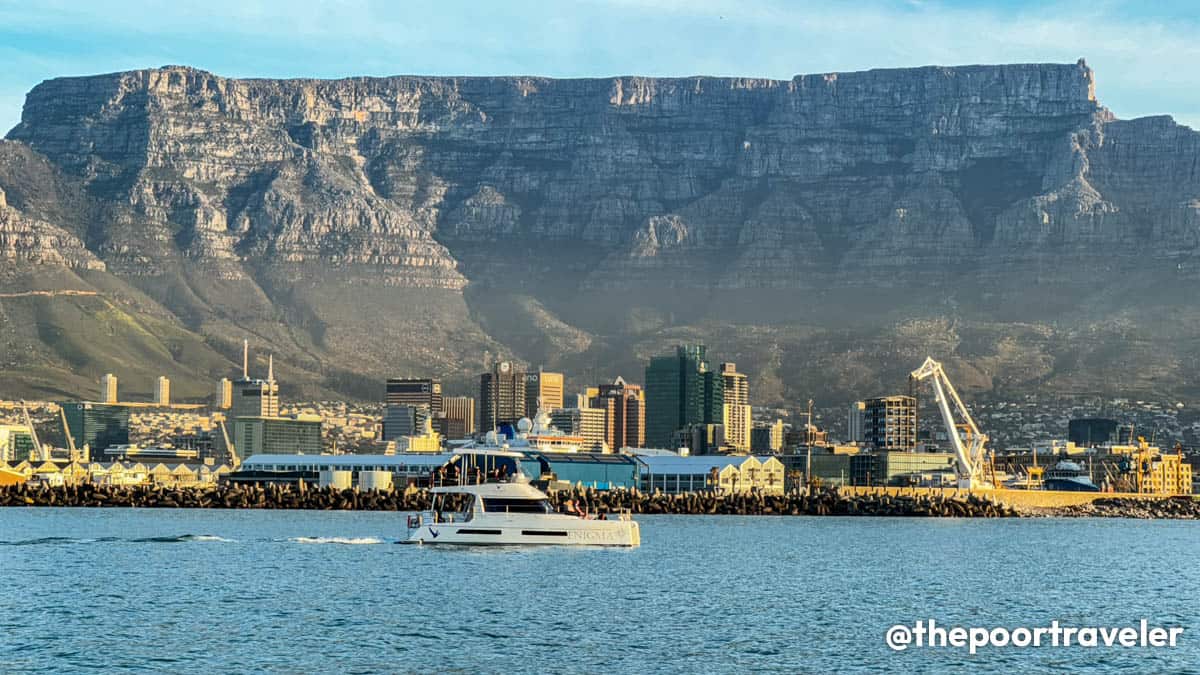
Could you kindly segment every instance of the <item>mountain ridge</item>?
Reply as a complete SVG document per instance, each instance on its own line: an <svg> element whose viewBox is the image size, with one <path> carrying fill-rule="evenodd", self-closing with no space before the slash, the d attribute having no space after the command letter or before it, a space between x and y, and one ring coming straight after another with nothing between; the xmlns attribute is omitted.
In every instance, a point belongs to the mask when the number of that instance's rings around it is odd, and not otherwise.
<svg viewBox="0 0 1200 675"><path fill-rule="evenodd" d="M174 321L216 371L243 336L279 351L298 394L378 398L367 383L397 372L440 374L462 391L488 359L500 356L569 370L573 387L619 374L638 379L640 359L681 337L706 337L764 382L758 402L781 402L827 391L839 399L894 389L906 363L892 363L935 347L977 387L1118 388L1088 373L1106 360L1152 373L1125 387L1191 392L1189 378L1168 373L1193 359L1191 345L1172 345L1198 322L1186 299L1159 300L1151 288L1195 289L1200 222L1200 134L1162 117L1118 120L1096 100L1094 73L1081 61L1075 64L927 67L794 76L790 81L753 78L654 78L424 77L238 80L183 66L46 81L30 92L21 121L0 147L0 187L20 214L75 233L105 269L92 272L138 290L130 308ZM1163 333L1159 352L1114 346L1117 318ZM923 323L994 336L976 346L907 330ZM50 265L23 260L0 288L36 284ZM52 340L26 336L8 343L56 360ZM102 350L82 368L90 376L107 371ZM148 392L153 359L130 378ZM44 166L36 185L21 176L20 164ZM1106 336L1080 352L1080 331ZM815 378L800 363L829 370Z"/></svg>

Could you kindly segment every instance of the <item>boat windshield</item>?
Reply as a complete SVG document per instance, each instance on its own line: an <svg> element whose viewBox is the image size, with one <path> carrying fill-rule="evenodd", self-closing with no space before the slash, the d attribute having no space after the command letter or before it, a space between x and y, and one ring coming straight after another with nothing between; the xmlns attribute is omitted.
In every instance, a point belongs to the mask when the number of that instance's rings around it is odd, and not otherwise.
<svg viewBox="0 0 1200 675"><path fill-rule="evenodd" d="M554 512L547 500L532 498L497 498L483 497L483 511L488 512L511 513L529 513L544 514Z"/></svg>
<svg viewBox="0 0 1200 675"><path fill-rule="evenodd" d="M432 506L435 522L466 522L472 519L473 511L472 507L474 499L472 495L454 493L434 495Z"/></svg>

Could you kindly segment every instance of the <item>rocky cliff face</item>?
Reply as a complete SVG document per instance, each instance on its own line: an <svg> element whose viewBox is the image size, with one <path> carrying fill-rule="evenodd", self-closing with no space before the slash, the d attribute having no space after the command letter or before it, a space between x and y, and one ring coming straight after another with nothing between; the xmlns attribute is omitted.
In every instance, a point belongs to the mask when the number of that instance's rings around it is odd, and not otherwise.
<svg viewBox="0 0 1200 675"><path fill-rule="evenodd" d="M1072 325L1088 325L1088 312L1108 303L1107 314L1141 306L1125 274L1194 287L1193 259L1200 243L1200 135L1165 118L1118 121L1095 100L1093 71L1080 64L941 67L800 76L787 81L722 78L553 80L542 78L359 78L343 80L236 80L182 67L53 80L34 88L5 152L39 168L40 184L0 164L0 186L9 189L9 221L0 220L0 253L23 264L103 265L220 351L246 330L289 354L313 386L341 388L346 377L403 369L465 374L479 369L484 350L606 375L596 366L614 359L631 375L639 356L686 331L718 335L717 323L744 328L731 342L770 380L798 352L844 348L831 331L858 330L922 350L931 338L904 337L912 320L949 320L952 327L1063 320L1065 307L1078 309ZM1056 377L1058 352L1046 339L1008 335L967 348L958 337L942 347L966 359L998 358L993 370L1040 355L1026 382ZM764 326L797 326L782 338ZM877 347L863 347L863 360L877 359ZM1067 381L1086 366L1064 365ZM67 250L56 264L46 250Z"/></svg>

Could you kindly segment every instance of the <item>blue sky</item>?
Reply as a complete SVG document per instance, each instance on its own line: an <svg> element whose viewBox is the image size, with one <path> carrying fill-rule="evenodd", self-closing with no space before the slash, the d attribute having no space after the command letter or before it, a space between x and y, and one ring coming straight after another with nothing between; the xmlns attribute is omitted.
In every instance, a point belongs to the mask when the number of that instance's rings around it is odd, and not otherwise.
<svg viewBox="0 0 1200 675"><path fill-rule="evenodd" d="M1194 2L1166 1L1152 3L910 0L815 2L712 0L615 0L470 2L438 1L265 2L260 0L154 3L136 0L76 2L0 0L0 133L18 123L25 92L43 79L175 64L191 65L228 76L307 77L408 74L473 75L527 74L566 77L636 74L657 76L730 75L788 78L796 74L938 64L1087 61L1096 70L1098 98L1121 118L1163 113L1200 130L1200 14Z"/></svg>

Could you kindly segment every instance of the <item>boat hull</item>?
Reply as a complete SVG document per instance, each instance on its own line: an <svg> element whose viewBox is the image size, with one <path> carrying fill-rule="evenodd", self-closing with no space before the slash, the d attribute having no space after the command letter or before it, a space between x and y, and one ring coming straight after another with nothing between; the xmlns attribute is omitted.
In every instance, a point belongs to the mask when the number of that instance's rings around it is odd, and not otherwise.
<svg viewBox="0 0 1200 675"><path fill-rule="evenodd" d="M636 547L640 545L640 530L638 524L631 520L591 520L566 518L566 522L543 523L517 522L478 522L423 524L410 530L405 543L422 544L481 545L503 546L524 545L582 546Z"/></svg>

